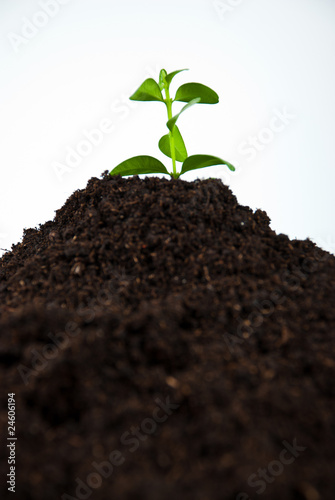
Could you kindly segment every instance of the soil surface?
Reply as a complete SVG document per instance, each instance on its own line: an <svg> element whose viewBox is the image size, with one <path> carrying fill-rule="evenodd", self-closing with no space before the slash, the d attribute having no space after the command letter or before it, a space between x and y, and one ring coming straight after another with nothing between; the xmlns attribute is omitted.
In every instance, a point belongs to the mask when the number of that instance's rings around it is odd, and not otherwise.
<svg viewBox="0 0 335 500"><path fill-rule="evenodd" d="M178 179L109 177L106 171L100 179L92 178L85 189L76 191L56 213L54 220L24 232L23 240L0 259L0 373L2 389L0 418L1 432L1 497L22 500L86 499L105 500L266 500L334 500L335 485L335 291L335 257L308 241L293 240L270 229L267 213L239 205L229 188L216 178L189 182ZM16 393L16 496L8 491L7 393Z"/></svg>

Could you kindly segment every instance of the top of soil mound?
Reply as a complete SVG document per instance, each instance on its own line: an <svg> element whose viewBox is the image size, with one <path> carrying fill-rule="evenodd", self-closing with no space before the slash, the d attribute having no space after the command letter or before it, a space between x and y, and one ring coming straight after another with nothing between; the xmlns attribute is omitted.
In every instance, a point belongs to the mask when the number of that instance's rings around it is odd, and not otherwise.
<svg viewBox="0 0 335 500"><path fill-rule="evenodd" d="M0 302L11 310L27 303L73 307L85 306L107 285L114 289L123 306L138 306L142 300L165 297L170 294L194 289L195 284L212 290L224 283L235 282L241 286L265 281L274 285L280 283L287 271L292 274L304 264L302 271L310 275L316 260L318 264L313 274L318 276L328 269L330 255L316 247L311 241L291 240L283 234L278 235L268 227L270 220L265 212L258 210L254 213L249 207L239 205L229 188L216 179L189 182L156 178L133 178L111 177L105 174L102 180L92 178L85 189L76 191L56 214L55 219L35 229L25 230L23 242L13 246L12 252L0 259Z"/></svg>
<svg viewBox="0 0 335 500"><path fill-rule="evenodd" d="M265 484L263 498L315 500L332 498L335 485L332 471L335 455L334 391L330 383L335 374L334 304L335 258L309 241L293 240L270 229L267 213L239 205L231 190L216 179L188 182L177 179L111 177L105 172L101 179L92 178L85 189L74 192L50 222L24 232L23 240L0 259L0 376L6 377L6 392L16 392L17 404L18 465L17 492L21 500L85 498L130 500L183 499L254 499ZM288 466L277 460L286 444L298 442L294 464ZM106 477L106 462L115 448L123 459ZM264 480L258 472L276 459L278 463ZM8 465L6 459L0 469L6 476ZM104 471L91 464L105 462ZM5 427L7 408L0 415ZM173 409L165 409L168 397Z"/></svg>

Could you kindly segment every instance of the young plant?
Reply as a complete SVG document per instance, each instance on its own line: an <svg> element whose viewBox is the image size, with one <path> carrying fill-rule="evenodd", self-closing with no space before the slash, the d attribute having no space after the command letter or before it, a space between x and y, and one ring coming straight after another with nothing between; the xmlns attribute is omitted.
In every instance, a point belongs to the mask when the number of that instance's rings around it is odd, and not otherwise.
<svg viewBox="0 0 335 500"><path fill-rule="evenodd" d="M110 176L118 174L124 176L154 173L160 173L167 174L176 179L186 172L192 170L210 166L224 164L232 171L236 170L231 164L215 156L201 154L197 155L188 156L184 141L179 129L176 124L179 117L185 110L196 104L216 104L219 100L218 95L211 88L199 83L187 83L180 86L176 92L175 97L171 99L169 87L171 82L175 75L186 69L178 70L167 74L166 69L161 69L158 84L154 79L150 78L146 79L130 98L131 100L142 101L158 101L164 103L166 107L168 120L166 124L169 132L160 139L158 145L161 152L172 159L172 173L168 171L161 161L151 156L142 155L129 158L118 165L110 172ZM172 110L172 105L174 101L179 101L188 103L177 114L173 115ZM177 173L176 162L182 162L181 171ZM165 98L163 95L164 90Z"/></svg>

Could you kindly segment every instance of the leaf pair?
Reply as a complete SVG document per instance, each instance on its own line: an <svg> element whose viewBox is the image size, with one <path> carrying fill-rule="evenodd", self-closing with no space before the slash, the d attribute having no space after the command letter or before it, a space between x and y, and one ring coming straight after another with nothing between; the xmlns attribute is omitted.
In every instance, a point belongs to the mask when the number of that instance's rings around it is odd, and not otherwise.
<svg viewBox="0 0 335 500"><path fill-rule="evenodd" d="M158 83L152 78L146 79L136 91L132 95L129 99L140 101L160 101L166 105L168 120L166 124L168 129L168 134L164 135L159 141L158 146L162 153L172 159L173 172L168 172L163 163L151 156L144 156L142 155L131 158L121 163L110 172L111 176L119 174L123 176L153 173L163 173L175 178L190 170L216 165L225 164L231 171L236 170L231 164L217 157L208 155L198 155L188 156L185 144L179 129L176 123L182 113L195 104L214 104L219 102L219 98L215 91L204 85L199 83L187 83L180 86L177 90L173 100L170 96L170 85L173 78L185 69L174 71L168 74L165 69L161 69L159 76ZM172 114L172 103L176 101L188 103L175 115ZM182 167L179 174L176 169L176 161L182 162Z"/></svg>
<svg viewBox="0 0 335 500"><path fill-rule="evenodd" d="M126 160L113 169L113 176L118 174L124 176L145 174L152 173L161 173L171 175L161 161L151 156L142 155ZM209 155L193 155L188 157L187 157L183 164L181 172L173 177L177 178L184 173L188 171L221 164L226 166L233 171L236 169L231 164L217 157Z"/></svg>
<svg viewBox="0 0 335 500"><path fill-rule="evenodd" d="M164 102L164 98L162 92L166 83L168 88L174 76L182 71L187 71L185 70L178 70L164 76L165 69L160 71L159 85L153 78L146 79L136 91L130 96L129 100L144 101L160 101ZM175 96L174 101L189 102L199 97L201 103L214 104L219 103L219 97L211 88L199 83L188 83L180 86L177 91Z"/></svg>

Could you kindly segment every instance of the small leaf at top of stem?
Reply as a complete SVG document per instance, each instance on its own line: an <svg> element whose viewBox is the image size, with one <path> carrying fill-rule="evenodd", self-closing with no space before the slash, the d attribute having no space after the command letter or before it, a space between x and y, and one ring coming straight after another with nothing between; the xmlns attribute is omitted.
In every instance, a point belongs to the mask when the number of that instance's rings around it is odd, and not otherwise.
<svg viewBox="0 0 335 500"><path fill-rule="evenodd" d="M169 86L171 82L174 77L174 76L183 71L187 71L189 69L183 69L181 70L177 70L168 74L165 76L165 80L168 85Z"/></svg>
<svg viewBox="0 0 335 500"><path fill-rule="evenodd" d="M159 84L160 90L163 90L164 88L164 82L166 78L167 74L166 70L162 68L159 74Z"/></svg>

